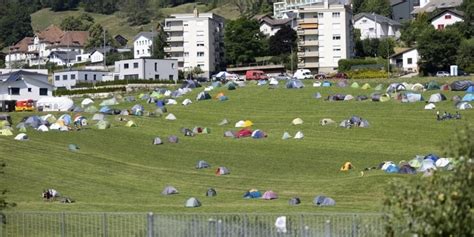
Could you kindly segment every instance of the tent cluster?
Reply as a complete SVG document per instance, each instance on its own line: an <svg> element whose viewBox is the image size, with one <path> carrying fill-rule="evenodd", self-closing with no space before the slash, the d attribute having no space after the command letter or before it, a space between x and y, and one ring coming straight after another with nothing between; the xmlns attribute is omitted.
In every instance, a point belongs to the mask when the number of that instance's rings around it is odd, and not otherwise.
<svg viewBox="0 0 474 237"><path fill-rule="evenodd" d="M167 143L173 144L178 143L179 140L177 136L173 135L169 136L167 140L169 142ZM159 137L155 137L153 140L152 144L155 145L160 145L164 144L163 140Z"/></svg>
<svg viewBox="0 0 474 237"><path fill-rule="evenodd" d="M185 201L185 207L192 208L199 207L202 205L200 201L196 198L195 197L191 197ZM167 186L163 189L162 194L163 195L168 196L175 195L179 194L179 192L175 187L171 186ZM209 197L213 197L217 195L217 191L213 188L208 188L205 194L205 196Z"/></svg>
<svg viewBox="0 0 474 237"><path fill-rule="evenodd" d="M432 172L436 170L451 170L455 164L455 160L451 158L441 158L438 156L433 154L429 154L425 156L418 155L411 160L407 162L402 160L398 165L391 161L387 161L383 162L379 165L379 168L387 173L413 174L415 174L418 172L424 173L428 173Z"/></svg>
<svg viewBox="0 0 474 237"><path fill-rule="evenodd" d="M351 118L344 120L339 124L340 127L347 128L358 127L365 128L369 127L369 122L366 120L360 117L356 116L352 116Z"/></svg>

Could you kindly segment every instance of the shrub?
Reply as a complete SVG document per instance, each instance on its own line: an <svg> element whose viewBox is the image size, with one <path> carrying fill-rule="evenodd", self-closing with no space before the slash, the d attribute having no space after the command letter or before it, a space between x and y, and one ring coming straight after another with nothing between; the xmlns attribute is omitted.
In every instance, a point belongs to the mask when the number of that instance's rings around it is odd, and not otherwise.
<svg viewBox="0 0 474 237"><path fill-rule="evenodd" d="M351 71L347 72L349 78L354 79L368 79L383 78L387 78L387 74L385 71L377 70L360 70L358 71Z"/></svg>
<svg viewBox="0 0 474 237"><path fill-rule="evenodd" d="M104 86L115 85L139 84L173 84L176 82L173 80L146 80L135 79L131 80L124 80L104 81L95 83L78 82L74 88L87 88ZM183 80L178 80L178 84L179 83Z"/></svg>
<svg viewBox="0 0 474 237"><path fill-rule="evenodd" d="M114 92L123 92L126 90L125 87L120 87L118 88L103 88L89 89L77 90L73 90L59 89L53 92L55 93L52 93L56 96L70 95L83 94L95 93Z"/></svg>
<svg viewBox="0 0 474 237"><path fill-rule="evenodd" d="M373 59L340 59L338 63L338 71L341 72L345 72L350 71L351 67L356 65L360 65L377 64L377 61Z"/></svg>

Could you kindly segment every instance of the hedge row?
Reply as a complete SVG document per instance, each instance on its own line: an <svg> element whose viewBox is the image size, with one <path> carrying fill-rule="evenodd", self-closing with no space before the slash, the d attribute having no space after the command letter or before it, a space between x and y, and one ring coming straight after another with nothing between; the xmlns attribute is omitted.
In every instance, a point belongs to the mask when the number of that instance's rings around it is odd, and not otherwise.
<svg viewBox="0 0 474 237"><path fill-rule="evenodd" d="M117 85L138 84L173 84L176 82L173 80L146 80L135 79L131 80L121 80L105 81L93 83L78 82L74 88L82 88L87 87L85 88L94 87L104 86L113 85ZM182 82L182 80L178 80L178 84Z"/></svg>
<svg viewBox="0 0 474 237"><path fill-rule="evenodd" d="M55 91L54 90L54 95L57 96L70 95L83 94L96 93L115 92L122 92L126 91L126 88L124 87L121 87L117 88L101 88L91 89L77 90L73 90L59 89Z"/></svg>
<svg viewBox="0 0 474 237"><path fill-rule="evenodd" d="M370 79L383 78L387 78L387 72L379 70L361 70L357 71L353 71L347 72L349 78L354 79Z"/></svg>
<svg viewBox="0 0 474 237"><path fill-rule="evenodd" d="M360 65L364 65L377 64L377 60L373 59L342 59L338 61L338 68L339 72L345 72L350 71L352 66Z"/></svg>

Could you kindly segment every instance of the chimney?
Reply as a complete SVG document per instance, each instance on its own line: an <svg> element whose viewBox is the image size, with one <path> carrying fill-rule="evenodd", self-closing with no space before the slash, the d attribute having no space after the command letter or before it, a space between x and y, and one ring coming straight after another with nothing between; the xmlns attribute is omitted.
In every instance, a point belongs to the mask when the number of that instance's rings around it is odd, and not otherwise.
<svg viewBox="0 0 474 237"><path fill-rule="evenodd" d="M324 9L329 9L329 4L328 0L324 0Z"/></svg>
<svg viewBox="0 0 474 237"><path fill-rule="evenodd" d="M198 18L199 16L199 11L196 6L194 6L194 10L193 11L194 17Z"/></svg>

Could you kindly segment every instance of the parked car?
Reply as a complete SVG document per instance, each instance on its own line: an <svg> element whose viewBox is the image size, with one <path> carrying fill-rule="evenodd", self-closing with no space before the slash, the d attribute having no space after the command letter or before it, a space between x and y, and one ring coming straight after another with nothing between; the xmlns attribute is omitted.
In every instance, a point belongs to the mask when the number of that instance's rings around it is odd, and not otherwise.
<svg viewBox="0 0 474 237"><path fill-rule="evenodd" d="M294 73L293 77L300 80L305 79L312 79L313 77L313 75L312 75L310 70L308 69L299 69Z"/></svg>
<svg viewBox="0 0 474 237"><path fill-rule="evenodd" d="M436 73L436 77L449 77L450 75L450 73L446 71L439 71Z"/></svg>
<svg viewBox="0 0 474 237"><path fill-rule="evenodd" d="M338 73L331 75L327 76L327 78L334 79L349 79L348 75L347 74L342 72L338 72Z"/></svg>
<svg viewBox="0 0 474 237"><path fill-rule="evenodd" d="M458 76L469 76L470 74L464 71L459 69L458 72Z"/></svg>
<svg viewBox="0 0 474 237"><path fill-rule="evenodd" d="M322 73L319 73L315 75L314 78L315 79L319 80L323 80L326 79L326 74Z"/></svg>
<svg viewBox="0 0 474 237"><path fill-rule="evenodd" d="M245 76L246 80L268 80L268 76L262 71L258 70L247 70Z"/></svg>
<svg viewBox="0 0 474 237"><path fill-rule="evenodd" d="M290 80L291 78L292 77L285 73L281 73L273 76L271 77L277 80Z"/></svg>

